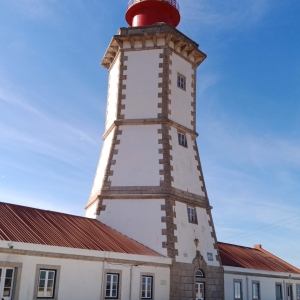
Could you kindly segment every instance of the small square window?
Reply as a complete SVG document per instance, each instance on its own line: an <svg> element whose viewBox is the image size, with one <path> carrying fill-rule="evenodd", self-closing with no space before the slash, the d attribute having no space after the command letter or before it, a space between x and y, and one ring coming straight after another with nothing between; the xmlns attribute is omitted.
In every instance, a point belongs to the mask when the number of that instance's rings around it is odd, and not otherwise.
<svg viewBox="0 0 300 300"><path fill-rule="evenodd" d="M151 276L142 276L142 289L141 298L144 299L152 299L153 287L153 277Z"/></svg>
<svg viewBox="0 0 300 300"><path fill-rule="evenodd" d="M188 206L188 218L190 223L195 223L195 224L197 223L196 212L196 208L192 206Z"/></svg>
<svg viewBox="0 0 300 300"><path fill-rule="evenodd" d="M177 81L177 86L181 89L185 91L186 89L186 77L181 74L178 73L177 78L178 76Z"/></svg>
<svg viewBox="0 0 300 300"><path fill-rule="evenodd" d="M184 146L182 147L187 147L187 144L186 135L180 132L178 132L178 139L179 145Z"/></svg>
<svg viewBox="0 0 300 300"><path fill-rule="evenodd" d="M234 299L238 300L242 299L242 282L240 281L234 281Z"/></svg>
<svg viewBox="0 0 300 300"><path fill-rule="evenodd" d="M106 274L106 283L105 298L108 299L118 299L119 278L119 274Z"/></svg>
<svg viewBox="0 0 300 300"><path fill-rule="evenodd" d="M38 288L37 294L37 298L46 298L53 299L54 297L55 286L56 274L56 270L52 270L40 269L39 273Z"/></svg>

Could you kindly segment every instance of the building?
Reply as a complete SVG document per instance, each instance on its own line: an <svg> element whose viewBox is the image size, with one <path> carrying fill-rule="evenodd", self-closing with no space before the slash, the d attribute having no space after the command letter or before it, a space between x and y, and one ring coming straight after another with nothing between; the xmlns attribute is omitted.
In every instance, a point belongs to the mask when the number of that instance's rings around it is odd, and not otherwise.
<svg viewBox="0 0 300 300"><path fill-rule="evenodd" d="M218 243L198 151L196 125L196 71L206 57L197 44L175 28L180 20L179 7L176 0L131 0L125 17L131 27L121 28L111 40L101 64L108 69L109 77L106 123L101 155L90 197L87 204L85 218L2 203L0 205L0 295L4 300L51 299L68 300L85 299L89 300L104 299L135 300L140 299L173 300L270 299L274 298L278 289L277 299L291 300L296 291L299 270L266 255L262 249L246 250L242 247ZM250 252L254 254L249 264L241 263ZM280 295L278 282L282 282ZM272 269L275 264L282 266L277 268Z"/></svg>
<svg viewBox="0 0 300 300"><path fill-rule="evenodd" d="M295 299L300 300L300 270L263 249L261 245L256 245L252 248L222 243L218 243L224 270L224 275L225 299L243 299L247 300L252 299L283 299L290 300Z"/></svg>

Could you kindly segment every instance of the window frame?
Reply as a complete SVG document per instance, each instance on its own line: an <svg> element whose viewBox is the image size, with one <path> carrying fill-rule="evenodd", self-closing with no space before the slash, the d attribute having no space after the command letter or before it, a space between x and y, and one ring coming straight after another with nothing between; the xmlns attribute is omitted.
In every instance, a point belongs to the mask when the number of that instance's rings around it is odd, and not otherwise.
<svg viewBox="0 0 300 300"><path fill-rule="evenodd" d="M258 300L262 299L260 297L262 296L260 296L261 294L260 281L252 281L252 299L254 300ZM258 284L258 298L254 298L254 289L253 291L254 284Z"/></svg>
<svg viewBox="0 0 300 300"><path fill-rule="evenodd" d="M283 300L283 288L282 283L278 282L276 282L275 285L275 292L276 300ZM277 286L280 286L281 290L281 298L277 298Z"/></svg>
<svg viewBox="0 0 300 300"><path fill-rule="evenodd" d="M153 273L146 273L142 272L144 273L140 273L140 295L139 299L148 299L155 300L155 274ZM142 297L142 289L143 277L151 277L152 279L151 294L151 298L148 298Z"/></svg>
<svg viewBox="0 0 300 300"><path fill-rule="evenodd" d="M103 276L104 276L102 291L103 291L103 299L112 299L117 300L121 299L122 277L122 270L107 269L106 268ZM112 297L108 297L107 298L106 293L107 275L109 274L114 274L118 275L118 283L117 298Z"/></svg>
<svg viewBox="0 0 300 300"><path fill-rule="evenodd" d="M187 139L186 134L180 131L179 130L177 134L178 136L178 141L179 145L183 147L188 148L187 141ZM183 136L184 140L182 144L182 140L181 136Z"/></svg>
<svg viewBox="0 0 300 300"><path fill-rule="evenodd" d="M13 283L12 290L12 295L11 300L17 300L19 299L20 287L22 271L23 263L19 263L4 261L0 261L0 268L10 268L14 269Z"/></svg>
<svg viewBox="0 0 300 300"><path fill-rule="evenodd" d="M292 287L291 288L291 289L290 292L291 290L291 295L290 299L293 300L294 300L293 288L293 284L291 283L286 283L286 299L288 299L288 286Z"/></svg>
<svg viewBox="0 0 300 300"><path fill-rule="evenodd" d="M37 299L53 299L55 296L55 288L56 278L57 270L55 269L45 269L41 268L39 271L38 287L37 288ZM53 285L52 290L52 295L50 296L45 296L45 291L47 291L48 284L49 280L49 275L50 273L54 273ZM42 296L40 296L38 295L39 293L40 284L41 272L46 272L45 277L44 295Z"/></svg>
<svg viewBox="0 0 300 300"><path fill-rule="evenodd" d="M47 265L37 264L36 267L35 283L34 288L34 294L33 299L52 299L57 300L58 298L59 285L60 281L60 276L61 266L57 265ZM52 297L40 296L39 298L38 294L39 284L40 275L40 271L55 271L55 275L53 287L53 293Z"/></svg>
<svg viewBox="0 0 300 300"><path fill-rule="evenodd" d="M300 284L296 284L296 299L299 300L300 300ZM298 293L298 289L299 291L299 296Z"/></svg>
<svg viewBox="0 0 300 300"><path fill-rule="evenodd" d="M197 217L196 207L192 205L187 205L187 209L188 219L189 223L194 224L198 224ZM191 221L190 216L190 211L188 210L193 209L194 211L194 221Z"/></svg>
<svg viewBox="0 0 300 300"><path fill-rule="evenodd" d="M119 284L120 274L116 273L106 273L105 290L105 299L118 299L119 297ZM114 276L117 276L117 285L116 296L107 296L107 288L108 276L111 276L111 279L113 280ZM109 292L110 290L110 294L112 294L112 284L110 286ZM112 283L113 281L109 281Z"/></svg>
<svg viewBox="0 0 300 300"><path fill-rule="evenodd" d="M178 72L177 73L177 87L182 90L185 91L186 91L186 76L185 76L182 74ZM181 83L183 83L183 87L182 88Z"/></svg>
<svg viewBox="0 0 300 300"><path fill-rule="evenodd" d="M233 282L233 287L234 299L237 300L242 300L243 298L243 281L240 279L234 279ZM240 285L240 293L241 297L240 298L236 298L235 295L235 287L236 283L239 283Z"/></svg>

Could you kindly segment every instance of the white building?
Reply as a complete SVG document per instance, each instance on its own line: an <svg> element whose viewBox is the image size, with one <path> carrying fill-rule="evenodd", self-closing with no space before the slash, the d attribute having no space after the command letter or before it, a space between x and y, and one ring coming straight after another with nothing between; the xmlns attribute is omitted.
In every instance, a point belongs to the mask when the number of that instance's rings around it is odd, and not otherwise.
<svg viewBox="0 0 300 300"><path fill-rule="evenodd" d="M219 243L220 252L224 269L224 274L225 299L242 299L246 300L253 299L257 299L274 300L283 299L287 300L300 299L300 270L263 249L260 245L256 245L252 248L245 247L223 243Z"/></svg>
<svg viewBox="0 0 300 300"><path fill-rule="evenodd" d="M249 265L241 263L251 254L242 247L218 243L216 235L196 141L196 70L206 57L197 44L175 28L180 20L179 8L176 0L131 0L126 18L131 27L122 29L113 37L103 58L102 65L108 69L109 77L106 122L102 151L90 197L86 207L86 217L80 217L0 203L0 299L9 300L55 299L64 300L95 300L104 299L133 300L144 299L167 300L217 300L262 299L291 300L300 294L297 283L300 271L292 266L271 269L280 261L265 254L263 265L261 258L263 249L256 249Z"/></svg>

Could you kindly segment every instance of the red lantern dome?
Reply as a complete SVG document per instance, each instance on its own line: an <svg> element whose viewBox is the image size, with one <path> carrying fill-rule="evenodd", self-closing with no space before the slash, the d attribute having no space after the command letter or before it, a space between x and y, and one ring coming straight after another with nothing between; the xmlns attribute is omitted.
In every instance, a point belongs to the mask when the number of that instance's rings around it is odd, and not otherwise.
<svg viewBox="0 0 300 300"><path fill-rule="evenodd" d="M129 25L134 27L139 26L147 26L152 25L159 22L163 22L171 25L177 27L180 21L179 4L178 6L177 0L130 0L128 4L128 9L126 13L126 20Z"/></svg>

